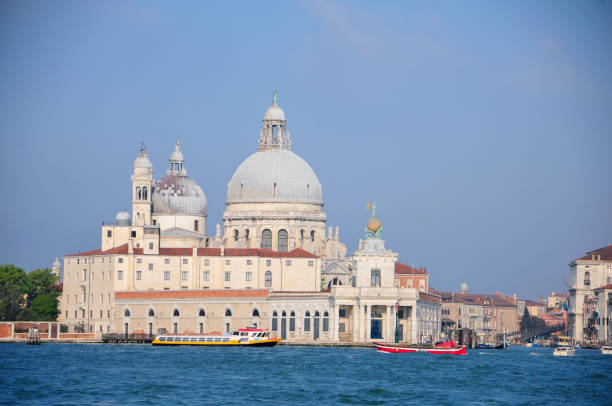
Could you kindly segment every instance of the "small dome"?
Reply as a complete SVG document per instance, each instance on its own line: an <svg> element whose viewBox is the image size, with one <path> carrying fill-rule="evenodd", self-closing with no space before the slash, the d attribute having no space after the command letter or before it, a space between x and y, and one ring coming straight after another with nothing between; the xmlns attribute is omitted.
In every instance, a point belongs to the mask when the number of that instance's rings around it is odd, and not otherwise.
<svg viewBox="0 0 612 406"><path fill-rule="evenodd" d="M153 209L153 214L189 214L193 215L206 216L206 199L203 191L197 183L187 176L175 174L169 174L156 183L152 197Z"/></svg>
<svg viewBox="0 0 612 406"><path fill-rule="evenodd" d="M323 204L321 185L314 171L306 161L296 154L289 150L272 150L270 151L258 151L247 158L236 170L228 185L227 203L247 202L300 202Z"/></svg>
<svg viewBox="0 0 612 406"><path fill-rule="evenodd" d="M286 120L284 111L275 103L266 111L264 118L264 120L275 120L284 121Z"/></svg>
<svg viewBox="0 0 612 406"><path fill-rule="evenodd" d="M115 219L116 221L116 225L121 226L130 226L131 224L131 217L129 213L125 212L118 212Z"/></svg>
<svg viewBox="0 0 612 406"><path fill-rule="evenodd" d="M134 168L148 168L152 169L152 165L149 159L144 146L141 147L141 148L138 156L134 162Z"/></svg>
<svg viewBox="0 0 612 406"><path fill-rule="evenodd" d="M462 292L467 292L468 290L468 286L466 282L462 282L464 283L461 283L460 288Z"/></svg>
<svg viewBox="0 0 612 406"><path fill-rule="evenodd" d="M58 267L61 266L60 261L59 263L59 259L57 256L53 264L54 267Z"/></svg>

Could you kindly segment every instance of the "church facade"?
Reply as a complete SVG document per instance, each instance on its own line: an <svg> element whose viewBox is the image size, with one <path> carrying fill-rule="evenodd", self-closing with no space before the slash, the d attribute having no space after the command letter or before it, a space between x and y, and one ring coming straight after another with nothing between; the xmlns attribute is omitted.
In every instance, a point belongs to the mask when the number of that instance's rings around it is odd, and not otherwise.
<svg viewBox="0 0 612 406"><path fill-rule="evenodd" d="M289 342L366 342L376 340L392 340L397 332L401 341L412 342L439 339L441 298L428 292L426 272L398 263L396 253L385 248L385 243L380 237L380 224L359 242L358 250L347 258L347 247L339 240L339 227L326 229L327 217L323 209L322 186L310 165L293 151L284 111L279 107L275 96L273 104L266 112L260 132L257 151L240 164L229 182L223 224L217 225L214 235L207 235L206 197L201 187L187 175L183 154L177 141L169 160L169 167L162 180L154 181L153 167L143 146L135 160L132 178L132 213L118 212L115 225L102 225L100 249L64 256L64 274L60 321L74 331L133 333L137 331L152 334L162 331L181 333L187 331L198 333L223 332L254 325L274 332Z"/></svg>

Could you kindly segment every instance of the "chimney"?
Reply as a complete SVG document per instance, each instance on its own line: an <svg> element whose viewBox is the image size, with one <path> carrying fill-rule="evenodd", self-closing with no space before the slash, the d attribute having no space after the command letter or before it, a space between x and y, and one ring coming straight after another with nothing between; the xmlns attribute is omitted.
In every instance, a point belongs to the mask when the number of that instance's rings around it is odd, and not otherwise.
<svg viewBox="0 0 612 406"><path fill-rule="evenodd" d="M542 296L540 295L538 295L538 303L542 303Z"/></svg>
<svg viewBox="0 0 612 406"><path fill-rule="evenodd" d="M514 304L517 304L517 295L515 292L513 296L514 302Z"/></svg>
<svg viewBox="0 0 612 406"><path fill-rule="evenodd" d="M220 254L222 256L224 256L224 247L222 244Z"/></svg>
<svg viewBox="0 0 612 406"><path fill-rule="evenodd" d="M597 256L597 260L600 261L601 260L601 256L599 253Z"/></svg>

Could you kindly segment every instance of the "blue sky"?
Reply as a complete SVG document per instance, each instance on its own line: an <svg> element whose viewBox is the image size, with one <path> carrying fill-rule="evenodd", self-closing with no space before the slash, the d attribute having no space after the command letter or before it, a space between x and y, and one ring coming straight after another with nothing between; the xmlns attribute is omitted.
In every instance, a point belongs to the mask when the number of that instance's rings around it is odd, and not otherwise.
<svg viewBox="0 0 612 406"><path fill-rule="evenodd" d="M428 2L292 1L176 2L150 1L5 1L0 4L0 155L4 176L0 209L0 263L12 263L27 269L49 266L56 256L100 247L100 223L113 221L116 212L130 209L130 175L140 142L145 142L158 179L164 175L175 139L180 137L189 175L203 187L208 199L208 234L221 219L227 184L241 161L256 150L260 124L274 89L279 89L279 102L286 112L296 152L309 162L321 180L329 225L339 225L341 238L353 252L367 219L366 201L375 201L384 227L383 237L404 263L429 267L431 285L441 290L456 290L466 280L472 292L500 292L528 297L563 290L569 262L589 251L612 243L612 195L610 154L612 147L612 1L513 1Z"/></svg>

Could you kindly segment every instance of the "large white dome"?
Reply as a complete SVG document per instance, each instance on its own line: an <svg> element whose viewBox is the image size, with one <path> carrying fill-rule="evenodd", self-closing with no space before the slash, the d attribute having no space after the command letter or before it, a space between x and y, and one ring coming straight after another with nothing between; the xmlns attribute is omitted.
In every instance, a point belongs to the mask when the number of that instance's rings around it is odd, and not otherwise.
<svg viewBox="0 0 612 406"><path fill-rule="evenodd" d="M319 204L323 204L321 185L314 171L306 161L289 149L258 151L250 156L238 167L228 185L227 203L254 202L299 202Z"/></svg>
<svg viewBox="0 0 612 406"><path fill-rule="evenodd" d="M184 214L206 216L206 199L203 191L199 185L189 177L182 175L169 174L156 183L152 197L153 210L153 214Z"/></svg>

